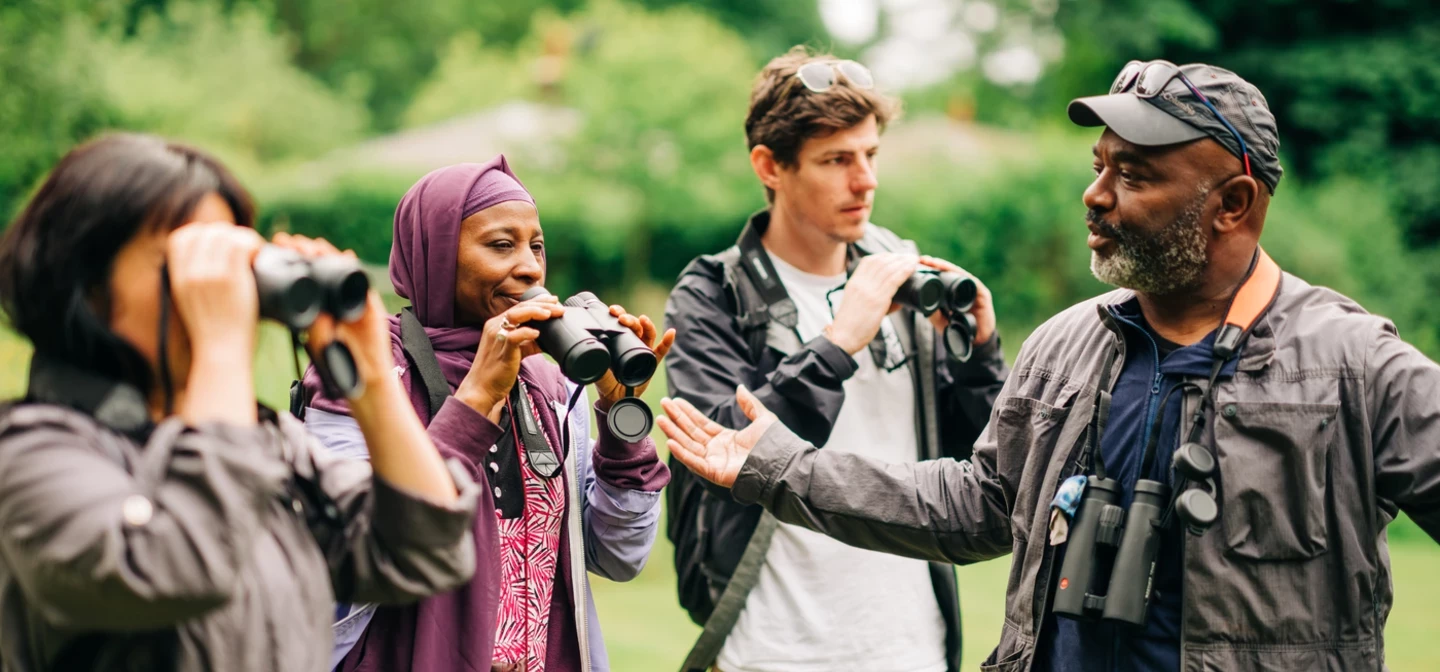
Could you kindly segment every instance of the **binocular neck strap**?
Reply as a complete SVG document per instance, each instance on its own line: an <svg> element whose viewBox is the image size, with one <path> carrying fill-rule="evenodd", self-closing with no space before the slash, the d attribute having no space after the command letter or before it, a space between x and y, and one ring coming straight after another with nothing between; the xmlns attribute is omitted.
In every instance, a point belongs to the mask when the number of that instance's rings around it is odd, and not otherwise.
<svg viewBox="0 0 1440 672"><path fill-rule="evenodd" d="M1093 455L1095 476L1102 480L1107 478L1099 443L1101 434L1108 417L1109 403L1105 396L1109 391L1113 367L1120 354L1118 347L1111 349L1102 367L1092 410L1092 417L1088 427L1086 441L1078 462L1082 474L1088 469L1090 459Z"/></svg>
<svg viewBox="0 0 1440 672"><path fill-rule="evenodd" d="M160 303L158 345L157 352L160 382L164 397L164 418L172 415L174 411L174 390L168 360L168 329L171 298L170 281L168 270L168 262L164 262L160 270Z"/></svg>
<svg viewBox="0 0 1440 672"><path fill-rule="evenodd" d="M741 258L741 267L758 291L766 304L770 318L793 330L798 324L798 315L796 307L779 278L772 262L761 241L760 234L752 225L747 224L737 243Z"/></svg>

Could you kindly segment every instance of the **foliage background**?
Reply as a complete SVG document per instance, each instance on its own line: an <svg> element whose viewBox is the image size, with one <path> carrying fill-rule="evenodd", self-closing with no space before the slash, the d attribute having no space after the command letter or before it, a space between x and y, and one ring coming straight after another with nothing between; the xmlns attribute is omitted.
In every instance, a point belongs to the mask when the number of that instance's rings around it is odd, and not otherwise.
<svg viewBox="0 0 1440 672"><path fill-rule="evenodd" d="M429 169L504 152L538 199L548 241L551 288L563 293L585 287L657 314L669 285L689 258L727 246L763 197L745 161L742 122L751 78L768 57L801 43L869 61L888 54L884 38L913 24L914 6L927 5L962 33L918 50L914 58L938 60L965 39L972 52L942 75L903 88L907 116L887 132L875 219L983 276L993 289L1010 350L1047 315L1103 289L1088 274L1080 195L1088 181L1092 131L1069 128L1062 111L1069 98L1101 92L1130 58L1210 62L1235 70L1261 87L1280 122L1286 175L1273 204L1263 242L1284 267L1317 284L1332 286L1396 322L1403 336L1433 357L1440 355L1440 250L1440 4L1402 0L913 0L853 0L877 8L878 28L860 42L836 39L821 16L831 0L435 0L405 3L370 0L5 0L0 3L0 221L7 221L54 162L71 146L108 129L146 130L193 142L222 156L257 193L264 227L327 236L382 266L388 257L391 214L404 189ZM672 668L695 630L674 605L664 541L637 584L598 588L617 670ZM1393 533L1398 601L1387 650L1392 669L1434 669L1440 583L1418 568L1440 560L1433 543L1403 520ZM963 570L968 664L978 663L997 639L1004 560ZM283 339L271 335L257 360L262 398L280 401L291 373ZM27 344L0 330L0 394L23 390ZM999 67L1019 50L1037 64L1027 77Z"/></svg>

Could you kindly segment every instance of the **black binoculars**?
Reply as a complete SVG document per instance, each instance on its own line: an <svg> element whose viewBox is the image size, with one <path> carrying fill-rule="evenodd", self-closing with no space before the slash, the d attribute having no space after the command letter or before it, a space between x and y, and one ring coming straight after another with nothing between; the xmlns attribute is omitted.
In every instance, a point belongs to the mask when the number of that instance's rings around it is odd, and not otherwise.
<svg viewBox="0 0 1440 672"><path fill-rule="evenodd" d="M1099 620L1144 627L1154 577L1155 563L1172 502L1170 485L1142 478L1136 482L1134 497L1127 511L1118 506L1121 488L1117 480L1090 476L1070 531L1053 606L1056 615L1083 620ZM1191 534L1201 534L1216 520L1218 509L1212 494L1203 490L1190 488L1173 501L1174 511L1186 524ZM1215 472L1214 458L1203 446L1192 442L1183 444L1175 454L1171 464L1184 478L1196 481L1207 479Z"/></svg>
<svg viewBox="0 0 1440 672"><path fill-rule="evenodd" d="M253 263L253 271L259 296L260 317L278 321L295 331L308 328L322 312L332 315L337 321L348 322L356 320L364 313L369 289L368 278L355 260L339 255L309 259L292 250L267 244L258 253Z"/></svg>
<svg viewBox="0 0 1440 672"><path fill-rule="evenodd" d="M654 351L610 313L609 307L590 292L579 292L562 303L568 310L559 318L531 323L540 333L537 342L542 351L554 359L560 367L562 374L578 385L587 385L601 380L607 371L613 372L616 380L627 388L638 387L650 379L659 364ZM608 413L607 423L613 434L628 442L635 442L649 435L653 422L653 415L647 405L631 395L615 403ZM533 287L521 296L521 301L533 299L548 293L543 287Z"/></svg>
<svg viewBox="0 0 1440 672"><path fill-rule="evenodd" d="M960 361L967 361L972 354L976 327L975 320L968 312L973 305L978 293L978 287L972 278L956 273L931 270L920 270L912 274L896 293L893 301L928 316L938 310L942 310L950 323L942 336L951 356Z"/></svg>

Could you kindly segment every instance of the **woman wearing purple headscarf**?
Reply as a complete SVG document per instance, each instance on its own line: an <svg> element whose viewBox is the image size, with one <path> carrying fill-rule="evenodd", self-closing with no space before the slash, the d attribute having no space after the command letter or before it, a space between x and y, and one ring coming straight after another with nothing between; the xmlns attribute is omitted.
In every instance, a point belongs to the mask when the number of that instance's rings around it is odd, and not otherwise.
<svg viewBox="0 0 1440 672"><path fill-rule="evenodd" d="M396 369L433 441L446 457L456 457L489 493L476 517L477 570L470 585L405 607L342 604L337 610L335 662L340 670L585 672L609 669L586 571L617 581L633 579L644 565L658 528L659 492L670 478L650 439L628 444L610 433L603 415L626 392L610 375L596 384L599 437L592 447L583 402L573 415L567 447L562 429L572 389L555 365L538 356L537 330L526 323L557 317L565 310L552 295L522 303L520 296L546 279L543 235L534 201L500 156L488 163L452 165L426 175L406 193L396 210L390 268L396 291L413 305L390 323ZM319 396L320 383L312 368L304 382L306 426L334 451L363 458L363 440L343 404ZM673 329L660 338L650 318L631 316L615 305L611 311L662 358L673 342Z"/></svg>

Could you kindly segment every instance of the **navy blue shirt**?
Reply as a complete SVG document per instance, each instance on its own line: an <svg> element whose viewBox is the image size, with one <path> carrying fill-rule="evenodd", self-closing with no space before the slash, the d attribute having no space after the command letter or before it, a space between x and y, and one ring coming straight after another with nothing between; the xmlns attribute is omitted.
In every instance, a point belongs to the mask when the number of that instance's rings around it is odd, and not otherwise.
<svg viewBox="0 0 1440 672"><path fill-rule="evenodd" d="M1146 324L1135 299L1109 309L1122 327L1126 349L1123 368L1113 387L1109 417L1099 443L1108 477L1118 480L1122 488L1120 507L1128 508L1142 465L1144 449L1149 434L1158 423L1160 434L1152 471L1143 477L1172 484L1171 456L1179 444L1183 391L1173 389L1188 376L1208 377L1213 361L1211 350L1215 332L1188 348L1166 344ZM1166 672L1180 670L1179 644L1182 613L1182 525L1172 524L1161 541L1146 622L1143 629L1100 622L1085 622L1055 616L1047 605L1032 670L1056 672ZM1065 545L1056 548L1051 581L1064 560ZM1221 371L1221 379L1233 375L1236 359L1232 358ZM1160 416L1161 401L1168 393L1171 397Z"/></svg>

